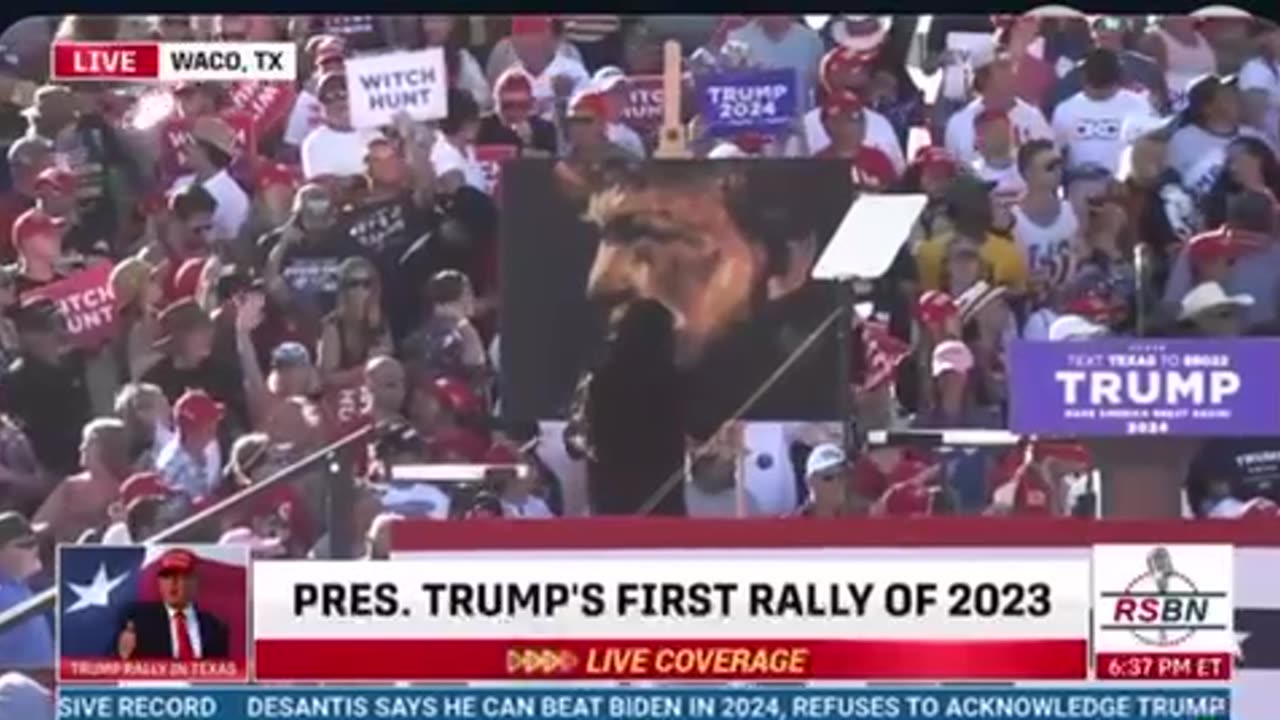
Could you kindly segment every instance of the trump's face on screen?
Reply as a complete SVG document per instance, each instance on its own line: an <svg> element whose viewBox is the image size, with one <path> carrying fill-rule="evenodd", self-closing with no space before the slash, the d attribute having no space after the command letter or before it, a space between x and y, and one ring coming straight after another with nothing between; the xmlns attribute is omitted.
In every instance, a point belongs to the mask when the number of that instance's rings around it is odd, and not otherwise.
<svg viewBox="0 0 1280 720"><path fill-rule="evenodd" d="M197 579L195 571L195 556L187 551L173 551L162 558L157 582L160 598L167 605L174 608L184 608L194 601L197 589Z"/></svg>

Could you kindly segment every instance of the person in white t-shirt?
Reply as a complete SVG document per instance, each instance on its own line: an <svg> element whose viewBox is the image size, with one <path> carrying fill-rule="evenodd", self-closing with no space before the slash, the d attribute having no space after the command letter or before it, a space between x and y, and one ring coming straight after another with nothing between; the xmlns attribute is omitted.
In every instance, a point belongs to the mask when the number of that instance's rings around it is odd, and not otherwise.
<svg viewBox="0 0 1280 720"><path fill-rule="evenodd" d="M361 176L365 173L365 158L370 141L382 137L382 133L374 129L356 129L351 126L347 80L345 74L333 73L318 79L316 92L323 108L323 124L311 131L303 142L301 149L301 163L305 179L333 178L337 179Z"/></svg>
<svg viewBox="0 0 1280 720"><path fill-rule="evenodd" d="M1054 112L1052 123L1057 140L1064 149L1067 166L1071 169L1088 165L1096 165L1115 172L1127 143L1123 133L1126 121L1131 117L1153 115L1154 111L1147 97L1122 87L1123 71L1118 54L1111 49L1095 48L1089 52L1082 64L1083 89L1058 105Z"/></svg>
<svg viewBox="0 0 1280 720"><path fill-rule="evenodd" d="M511 46L516 57L516 65L526 72L532 80L534 97L537 113L549 119L554 116L557 104L562 103L589 84L590 76L580 61L557 52L559 42L553 31L552 19L548 16L516 16L512 21Z"/></svg>
<svg viewBox="0 0 1280 720"><path fill-rule="evenodd" d="M1010 208L1020 200L1026 188L1018 167L1011 120L1006 113L994 110L987 110L978 114L974 119L978 156L969 164L976 176L992 185L992 196L998 207ZM996 227L1002 227L1013 218L1007 216L1003 218L996 218Z"/></svg>
<svg viewBox="0 0 1280 720"><path fill-rule="evenodd" d="M1195 197L1200 197L1208 191L1225 161L1225 149L1234 139L1243 135L1260 136L1258 130L1241 124L1242 104L1237 77L1206 76L1195 81L1187 92L1187 109L1182 113L1185 123L1172 135L1168 150L1168 165L1180 175L1184 187Z"/></svg>
<svg viewBox="0 0 1280 720"><path fill-rule="evenodd" d="M480 127L480 113L478 105L467 92L451 88L448 93L448 116L439 122L439 131L432 146L430 158L439 188L444 194L451 194L464 184L484 192L487 187L486 175L475 154L474 143Z"/></svg>
<svg viewBox="0 0 1280 720"><path fill-rule="evenodd" d="M192 127L190 145L187 150L188 161L193 173L177 178L170 191L176 191L197 182L212 195L217 204L212 220L213 227L209 238L226 245L239 239L250 214L250 200L244 189L230 176L228 169L237 155L235 132L225 121L213 116L204 116L195 120Z"/></svg>
<svg viewBox="0 0 1280 720"><path fill-rule="evenodd" d="M971 60L974 72L973 85L979 96L953 115L947 123L945 131L945 147L960 163L971 164L978 156L975 120L980 113L989 110L1002 111L1006 113L1012 126L1014 147L1034 138L1053 139L1053 131L1039 109L1017 97L1014 69L1009 56L990 51L976 54Z"/></svg>
<svg viewBox="0 0 1280 720"><path fill-rule="evenodd" d="M871 77L869 58L842 46L829 51L823 58L819 74L820 90L824 97L838 93L851 92L863 98L868 94ZM866 126L864 144L882 152L892 163L895 174L900 176L905 172L907 164L902 146L891 123L884 115L864 106L862 110ZM819 155L832 141L825 130L821 105L805 114L803 120L805 141L810 155Z"/></svg>
<svg viewBox="0 0 1280 720"><path fill-rule="evenodd" d="M629 85L625 74L619 67L607 66L597 71L592 79L592 89L604 95L607 115L607 130L609 141L642 159L648 154L643 140L635 130L619 120L628 103Z"/></svg>
<svg viewBox="0 0 1280 720"><path fill-rule="evenodd" d="M309 132L323 124L323 108L316 94L315 81L330 74L343 72L345 60L345 46L341 38L334 36L316 36L307 43L307 54L314 59L313 78L298 92L286 124L283 140L286 145L299 148Z"/></svg>
<svg viewBox="0 0 1280 720"><path fill-rule="evenodd" d="M1257 19L1257 39L1259 54L1245 63L1238 75L1240 86L1244 93L1246 122L1260 130L1271 142L1273 147L1280 148L1280 25L1265 19Z"/></svg>
<svg viewBox="0 0 1280 720"><path fill-rule="evenodd" d="M1071 276L1080 227L1078 219L1071 204L1061 196L1063 177L1063 160L1053 143L1046 140L1031 140L1019 149L1017 166L1026 185L1026 192L1013 210L1015 221L1013 237L1026 254L1029 272L1041 285L1042 291L1049 292L1063 283Z"/></svg>

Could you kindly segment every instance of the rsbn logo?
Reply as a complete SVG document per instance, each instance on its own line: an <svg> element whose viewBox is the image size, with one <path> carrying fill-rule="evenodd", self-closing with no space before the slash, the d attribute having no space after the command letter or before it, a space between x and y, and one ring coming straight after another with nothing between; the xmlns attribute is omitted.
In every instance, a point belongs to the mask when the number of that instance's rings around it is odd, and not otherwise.
<svg viewBox="0 0 1280 720"><path fill-rule="evenodd" d="M1200 631L1226 631L1226 625L1210 621L1210 605L1212 600L1226 598L1226 592L1202 591L1191 578L1176 569L1172 555L1166 547L1155 547L1147 556L1146 571L1134 578L1121 592L1102 591L1101 597L1114 599L1111 621L1101 624L1100 629L1106 631L1129 631L1140 643L1157 647L1172 647L1184 643Z"/></svg>

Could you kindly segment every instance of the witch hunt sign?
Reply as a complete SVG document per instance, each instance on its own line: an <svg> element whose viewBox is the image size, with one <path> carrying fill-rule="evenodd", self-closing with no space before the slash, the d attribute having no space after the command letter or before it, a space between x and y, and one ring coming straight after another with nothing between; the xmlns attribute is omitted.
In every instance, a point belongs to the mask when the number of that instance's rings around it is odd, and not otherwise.
<svg viewBox="0 0 1280 720"><path fill-rule="evenodd" d="M416 121L436 120L447 116L447 72L442 48L430 48L424 50L355 57L346 61L346 69L352 124L358 128L375 128L392 125L396 116L403 112Z"/></svg>

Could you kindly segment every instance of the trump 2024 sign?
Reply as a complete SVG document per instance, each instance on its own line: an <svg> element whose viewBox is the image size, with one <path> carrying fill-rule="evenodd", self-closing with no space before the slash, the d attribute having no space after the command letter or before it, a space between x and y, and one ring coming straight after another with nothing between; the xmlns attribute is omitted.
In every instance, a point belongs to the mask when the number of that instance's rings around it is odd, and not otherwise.
<svg viewBox="0 0 1280 720"><path fill-rule="evenodd" d="M1021 434L1092 436L1167 435L1182 436L1266 436L1280 434L1280 341L1260 339L1188 340L1116 339L1073 342L1016 341L1009 349L1010 429Z"/></svg>

